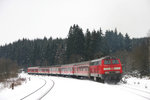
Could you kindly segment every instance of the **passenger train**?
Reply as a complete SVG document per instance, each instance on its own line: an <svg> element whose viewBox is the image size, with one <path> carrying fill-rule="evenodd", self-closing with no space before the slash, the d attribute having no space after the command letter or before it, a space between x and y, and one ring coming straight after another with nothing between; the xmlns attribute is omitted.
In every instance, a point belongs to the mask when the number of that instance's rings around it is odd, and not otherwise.
<svg viewBox="0 0 150 100"><path fill-rule="evenodd" d="M53 66L49 66L43 67L45 66L37 67L28 67L28 74L45 75L57 75L62 76L79 77L86 77L90 79L92 79L96 81L104 82L109 81L119 82L121 80L122 72L122 66L120 60L120 59L114 57L108 56L89 61L82 62L69 64Z"/></svg>

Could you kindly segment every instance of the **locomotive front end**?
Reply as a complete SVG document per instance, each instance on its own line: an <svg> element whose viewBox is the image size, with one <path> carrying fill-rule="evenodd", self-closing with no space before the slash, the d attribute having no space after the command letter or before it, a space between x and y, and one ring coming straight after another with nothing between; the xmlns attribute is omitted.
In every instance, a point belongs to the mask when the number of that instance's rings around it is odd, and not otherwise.
<svg viewBox="0 0 150 100"><path fill-rule="evenodd" d="M103 62L103 66L102 71L103 69L102 74L102 79L104 79L106 81L114 81L119 82L121 80L122 76L122 66L120 60L121 59L113 58L105 58L107 59L103 59L102 64Z"/></svg>

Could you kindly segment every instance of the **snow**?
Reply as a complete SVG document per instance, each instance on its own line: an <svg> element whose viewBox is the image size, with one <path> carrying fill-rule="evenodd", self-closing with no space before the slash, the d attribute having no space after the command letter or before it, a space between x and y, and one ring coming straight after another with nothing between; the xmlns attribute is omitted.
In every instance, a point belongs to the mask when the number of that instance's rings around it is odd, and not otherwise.
<svg viewBox="0 0 150 100"><path fill-rule="evenodd" d="M44 99L44 100L48 100L48 98L51 98L53 100L61 100L59 99L66 100L98 100L102 99L109 100L141 100L146 100L138 96L127 91L123 91L119 88L114 86L114 85L100 83L88 80L81 80L69 78L51 77L54 81L57 81L56 86L55 86L53 91L51 91L50 95L46 96Z"/></svg>
<svg viewBox="0 0 150 100"><path fill-rule="evenodd" d="M43 84L44 84L44 81L40 79L38 78L40 77L35 76L31 76L30 80L33 80L31 81L28 80L26 81L21 85L13 88L15 89L13 90L9 88L6 88L1 91L0 92L0 100L11 100L9 99L14 100L18 100L22 98L33 91L34 91L38 88ZM30 76L26 74L21 74L21 77L26 77L28 79Z"/></svg>
<svg viewBox="0 0 150 100"><path fill-rule="evenodd" d="M51 87L53 83L51 80L53 80L55 83L54 87L52 89L42 100L146 100L148 99L141 97L143 96L137 95L138 94L144 95L138 91L137 91L125 88L124 86L129 86L133 88L144 89L142 90L149 91L150 93L149 86L150 80L143 79L143 80L132 78L127 79L127 84L123 84L121 83L116 85L110 84L105 83L105 84L84 79L79 79L62 77L54 76L38 76L30 75L22 73L21 76L22 77L26 77L27 81L25 82L21 85L14 88L14 90L6 88L0 91L0 100L19 100L30 93L34 91L43 85L45 83L44 79L45 80L47 81L47 85L42 89L41 89L39 93L38 92L30 97L30 98L24 100L37 100L37 98L45 93ZM140 81L140 86L136 85L138 84L133 84L136 80L136 82ZM144 88L144 86L146 83L148 88ZM29 82L29 78L30 76L30 80Z"/></svg>
<svg viewBox="0 0 150 100"><path fill-rule="evenodd" d="M144 78L140 79L142 78L131 77L127 79L125 80L127 80L127 84L135 87L135 86L143 89L144 88L146 88L150 90L150 79L148 77Z"/></svg>

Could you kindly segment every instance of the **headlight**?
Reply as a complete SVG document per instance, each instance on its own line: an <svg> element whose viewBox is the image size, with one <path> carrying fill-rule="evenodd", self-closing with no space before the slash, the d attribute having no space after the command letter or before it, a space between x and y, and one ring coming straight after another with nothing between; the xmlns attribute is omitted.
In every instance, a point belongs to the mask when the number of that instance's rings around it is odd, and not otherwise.
<svg viewBox="0 0 150 100"><path fill-rule="evenodd" d="M122 68L120 67L114 67L114 70L120 70Z"/></svg>
<svg viewBox="0 0 150 100"><path fill-rule="evenodd" d="M111 68L104 68L104 70L111 70Z"/></svg>

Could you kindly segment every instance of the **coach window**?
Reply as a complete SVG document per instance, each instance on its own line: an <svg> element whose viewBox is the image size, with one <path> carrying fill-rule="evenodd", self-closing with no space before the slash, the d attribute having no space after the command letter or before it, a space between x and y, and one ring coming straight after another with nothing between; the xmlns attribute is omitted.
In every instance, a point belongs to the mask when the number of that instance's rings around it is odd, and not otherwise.
<svg viewBox="0 0 150 100"><path fill-rule="evenodd" d="M79 67L79 71L81 71L81 67Z"/></svg>
<svg viewBox="0 0 150 100"><path fill-rule="evenodd" d="M72 71L72 68L70 68L70 71Z"/></svg>
<svg viewBox="0 0 150 100"><path fill-rule="evenodd" d="M84 71L87 71L87 67L86 68L85 66Z"/></svg>
<svg viewBox="0 0 150 100"><path fill-rule="evenodd" d="M85 71L88 71L88 69L89 68L85 67Z"/></svg>
<svg viewBox="0 0 150 100"><path fill-rule="evenodd" d="M79 73L80 70L78 66L77 70Z"/></svg>
<svg viewBox="0 0 150 100"><path fill-rule="evenodd" d="M79 67L79 70L82 71L82 67Z"/></svg>
<svg viewBox="0 0 150 100"><path fill-rule="evenodd" d="M83 67L81 67L81 71L83 71Z"/></svg>
<svg viewBox="0 0 150 100"><path fill-rule="evenodd" d="M82 71L84 71L84 67L82 67Z"/></svg>
<svg viewBox="0 0 150 100"><path fill-rule="evenodd" d="M83 71L86 71L86 69L87 68L83 67Z"/></svg>
<svg viewBox="0 0 150 100"><path fill-rule="evenodd" d="M84 67L82 67L82 71L84 71Z"/></svg>

